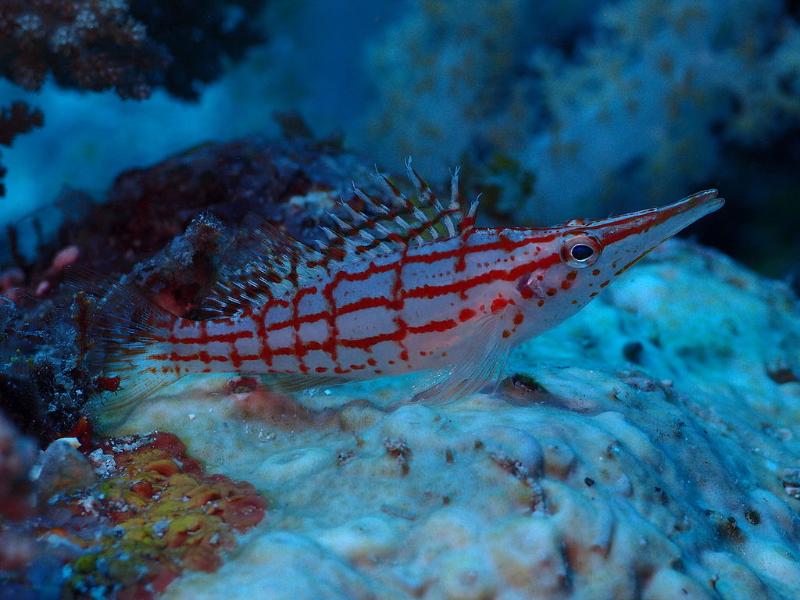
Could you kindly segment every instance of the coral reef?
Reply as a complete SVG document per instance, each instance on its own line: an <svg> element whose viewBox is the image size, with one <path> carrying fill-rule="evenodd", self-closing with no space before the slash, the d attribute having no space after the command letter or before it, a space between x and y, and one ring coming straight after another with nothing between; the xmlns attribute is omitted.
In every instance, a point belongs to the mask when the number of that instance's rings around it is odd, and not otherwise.
<svg viewBox="0 0 800 600"><path fill-rule="evenodd" d="M537 46L572 47L585 35L594 10L603 0L581 0L573 2L532 2L528 0L485 0L446 2L435 0L413 0L404 12L366 51L367 71L377 96L362 123L363 130L356 135L357 145L368 149L388 164L398 156L413 154L425 163L427 172L443 171L464 160L480 165L493 158L507 159L522 151L528 136L541 117L539 107L533 105L527 55Z"/></svg>
<svg viewBox="0 0 800 600"><path fill-rule="evenodd" d="M207 597L262 594L277 598L440 598L674 597L790 597L800 582L798 499L800 495L800 449L795 424L800 375L798 303L785 286L763 280L719 255L677 240L654 251L592 307L514 353L503 385L444 406L400 405L424 384L414 377L376 380L289 396L264 388L254 378L189 377L151 397L111 439L94 439L81 416L84 401L107 384L91 370L87 329L94 302L122 274L175 313L190 315L243 233L265 218L310 242L318 224L328 224L334 199L351 194L350 178L368 182L368 170L332 141L312 141L296 118L282 120L291 140L255 138L198 147L150 167L121 174L103 202L76 213L32 261L7 270L1 279L8 302L0 303L3 344L0 395L6 414L45 446L32 480L23 473L18 499L35 493L34 513L19 523L3 520L0 532L8 550L0 583L1 594ZM78 294L61 280L70 264L95 272L87 293ZM231 555L234 534L257 526L265 509L269 497L271 527L255 529ZM697 303L709 309L698 322Z"/></svg>
<svg viewBox="0 0 800 600"><path fill-rule="evenodd" d="M369 48L368 72L377 94L373 109L367 112L357 145L386 160L398 152L419 155L431 163L433 171L462 164L471 190L484 192L486 210L500 221L548 223L569 219L574 214L596 215L644 205L658 205L706 186L740 191L732 200L747 215L739 221L731 217L713 229L701 224L698 230L708 241L765 272L781 276L793 268L798 248L791 233L798 227L797 187L792 168L800 156L800 66L797 61L800 30L797 13L781 0L737 0L732 3L674 0L551 3L519 0L448 3L422 0L410 3L408 11Z"/></svg>
<svg viewBox="0 0 800 600"><path fill-rule="evenodd" d="M800 304L788 285L765 280L714 251L676 239L656 249L587 310L512 353L502 382L454 402L428 405L411 399L430 383L425 375L378 379L289 394L247 374L186 377L148 397L107 439L91 431L85 403L120 384L100 371L92 325L98 305L122 287L140 291L173 314L194 318L210 288L266 221L309 243L329 224L339 198L358 202L351 180L374 192L365 162L344 150L342 134L319 141L297 112L276 114L284 139L232 138L258 120L226 118L242 104L277 107L273 81L318 123L343 123L350 143L386 167L410 153L434 177L461 163L468 196L481 191L490 220L526 224L658 204L710 183L737 194L728 213L747 223L733 248L779 273L800 250L800 240L772 233L797 229L796 161L800 159L800 17L795 3L776 0L571 0L413 0L388 8L355 1L340 13L334 5L283 3L261 21L265 0L0 0L0 78L22 88L23 101L0 105L0 146L20 148L47 119L93 101L77 94L89 90L105 100L148 99L161 108L172 99L204 101L192 135L230 140L203 144L118 176L104 194L112 168L89 191L65 190L52 206L26 217L29 232L8 224L0 254L0 598L398 598L795 598L800 587ZM69 180L143 122L128 112L105 108L97 125L125 132L96 147L89 134L72 141L71 167L53 178L32 167L30 178ZM272 31L283 36L222 85L206 88ZM358 76L338 87L363 51L373 95ZM734 234L730 222L711 232L717 241ZM309 25L300 35L282 30L291 23ZM153 140L150 157L166 146ZM152 125L138 139L158 136Z"/></svg>
<svg viewBox="0 0 800 600"><path fill-rule="evenodd" d="M165 49L171 59L162 76L162 84L167 91L179 98L196 99L199 95L199 85L213 81L222 74L225 61L240 61L250 48L264 41L264 35L257 19L265 4L265 0L178 0L166 3L149 0L129 0L131 16L145 25L148 38Z"/></svg>
<svg viewBox="0 0 800 600"><path fill-rule="evenodd" d="M37 537L26 537L28 556L9 569L0 564L0 570L12 573L4 578L0 572L0 593L35 594L39 597L90 597L149 598L159 593L185 570L215 571L221 565L221 553L235 547L235 535L256 526L264 516L266 503L248 483L236 483L221 475L206 475L199 463L186 454L184 445L172 434L160 433L94 441L84 425L77 430L83 443L74 438L54 441L40 459L36 490L39 508L35 519L29 520L21 529ZM43 577L46 567L55 573ZM3 537L9 533L0 526Z"/></svg>
<svg viewBox="0 0 800 600"><path fill-rule="evenodd" d="M368 55L370 73L374 74L379 97L376 107L366 121L366 138L381 140L380 147L374 147L377 157L395 161L397 156L417 155L427 171L444 172L455 164L462 154L475 145L503 139L510 151L514 144L508 123L494 118L519 109L522 98L511 74L521 67L522 30L528 21L530 8L524 0L476 1L453 2L413 1L409 14L386 32L380 43L372 46ZM518 122L516 132L525 131Z"/></svg>
<svg viewBox="0 0 800 600"><path fill-rule="evenodd" d="M141 408L121 431L147 431L166 422L210 468L252 483L280 509L271 515L270 531L259 530L215 575L187 574L165 590L168 598L251 597L256 589L272 598L552 598L575 597L620 598L793 598L800 581L797 466L800 462L797 421L800 308L785 285L762 279L718 254L675 240L652 253L596 303L559 328L526 344L513 355L503 386L448 405L389 407L396 399L411 396L415 379L377 380L299 396L294 403L259 389L257 383L217 377L180 381ZM707 308L698 320L697 305Z"/></svg>
<svg viewBox="0 0 800 600"><path fill-rule="evenodd" d="M635 201L658 202L713 179L719 186L725 182L725 169L737 163L737 151L760 148L780 141L785 134L800 127L800 104L797 100L800 69L796 59L800 27L780 1L740 0L725 6L713 1L691 2L654 0L643 2L620 2L601 11L595 36L571 61L557 55L540 53L534 59L547 119L544 130L532 137L522 160L537 172L537 195L549 203L556 199L569 204L627 197L629 207L635 198L626 191L636 187ZM754 30L745 25L754 21L764 25ZM757 198L755 186L747 190L753 201Z"/></svg>
<svg viewBox="0 0 800 600"><path fill-rule="evenodd" d="M146 0L88 0L57 2L49 0L10 0L0 4L0 75L27 90L39 91L49 74L62 87L99 91L113 89L121 98L142 100L149 97L155 88L163 87L171 94L184 99L198 99L200 85L214 80L222 73L224 60L240 60L249 48L263 41L263 35L253 19L263 8L264 0L206 0L200 3L186 1L165 3ZM18 102L0 112L0 144L9 145L14 136L42 124L42 114ZM5 172L0 164L0 179ZM6 191L0 185L0 197Z"/></svg>
<svg viewBox="0 0 800 600"><path fill-rule="evenodd" d="M95 91L113 89L122 97L140 99L148 97L156 86L163 85L172 93L185 98L196 98L195 82L207 82L219 75L223 57L240 58L246 48L260 41L261 36L250 19L263 7L261 0L210 0L200 3L172 2L167 5L146 0L89 0L58 2L47 0L20 1L11 0L0 6L0 74L26 89L38 90L49 73L62 86Z"/></svg>

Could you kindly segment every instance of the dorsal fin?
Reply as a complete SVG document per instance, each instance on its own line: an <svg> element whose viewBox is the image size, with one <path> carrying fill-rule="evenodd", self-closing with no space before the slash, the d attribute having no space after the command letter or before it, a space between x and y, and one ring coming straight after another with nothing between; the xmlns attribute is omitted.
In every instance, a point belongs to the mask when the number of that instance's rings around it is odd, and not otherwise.
<svg viewBox="0 0 800 600"><path fill-rule="evenodd" d="M314 249L292 238L282 230L268 223L261 223L246 236L238 240L229 254L235 258L221 257L227 266L221 270L217 283L196 316L203 318L236 315L247 308L284 295L327 270L330 263L348 260L370 260L377 255L401 251L410 245L466 234L474 225L478 202L474 201L466 212L462 209L458 184L459 172L457 168L451 178L451 189L449 203L445 207L414 169L410 157L406 163L408 175L416 190L416 196L412 199L404 195L388 176L376 171L375 178L387 194L382 198L369 195L353 183L353 198L341 201L339 207L331 216L335 227L320 227L328 241L317 240L318 249Z"/></svg>
<svg viewBox="0 0 800 600"><path fill-rule="evenodd" d="M338 260L353 254L362 255L375 251L384 252L400 250L408 245L417 244L442 238L452 238L474 227L477 199L466 212L462 208L458 182L460 173L457 168L451 178L451 191L448 205L444 206L428 185L414 169L410 157L406 163L407 173L418 194L413 199L404 195L388 176L376 171L376 179L386 192L386 198L378 198L369 195L353 183L353 198L341 202L341 214L332 215L337 227L326 231L329 240L322 251L326 253L337 249L341 256Z"/></svg>

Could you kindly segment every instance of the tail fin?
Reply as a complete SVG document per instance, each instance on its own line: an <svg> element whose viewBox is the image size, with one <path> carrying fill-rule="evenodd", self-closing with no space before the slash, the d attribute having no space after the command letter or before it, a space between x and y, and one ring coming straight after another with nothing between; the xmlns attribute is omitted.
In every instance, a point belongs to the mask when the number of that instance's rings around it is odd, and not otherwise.
<svg viewBox="0 0 800 600"><path fill-rule="evenodd" d="M171 327L177 317L144 298L123 280L95 303L79 344L87 350L85 358L92 373L97 373L97 394L85 405L93 422L100 431L113 429L123 422L140 402L160 388L182 377L169 359L172 347L168 341ZM85 304L87 299L85 292L79 292L76 301Z"/></svg>

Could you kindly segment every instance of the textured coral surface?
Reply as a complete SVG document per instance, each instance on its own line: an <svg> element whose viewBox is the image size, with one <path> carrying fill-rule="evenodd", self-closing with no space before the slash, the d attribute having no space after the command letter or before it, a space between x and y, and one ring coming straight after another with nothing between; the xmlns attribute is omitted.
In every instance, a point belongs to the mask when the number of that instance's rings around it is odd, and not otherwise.
<svg viewBox="0 0 800 600"><path fill-rule="evenodd" d="M249 483L231 481L226 476L206 474L200 464L186 453L185 445L174 435L160 432L94 441L85 426L80 427L77 441L59 440L51 444L41 458L35 483L38 506L35 517L14 528L0 521L0 532L6 548L0 556L0 596L33 594L37 597L85 597L150 598L161 592L185 570L212 572L222 563L221 554L236 547L236 535L257 525L265 514L266 502ZM11 550L22 544L27 555L11 565Z"/></svg>
<svg viewBox="0 0 800 600"><path fill-rule="evenodd" d="M262 0L241 0L161 3L144 0L63 0L5 0L0 6L0 75L29 90L39 90L48 74L52 74L60 85L95 91L114 89L121 97L141 99L148 97L155 86L164 85L171 92L182 97L195 97L197 93L193 86L195 81L210 81L220 74L223 55L240 57L246 48L262 38L248 19L261 9Z"/></svg>
<svg viewBox="0 0 800 600"><path fill-rule="evenodd" d="M213 575L192 574L177 580L165 591L168 598L228 597L325 598L794 598L800 585L800 430L798 426L800 316L796 300L782 284L765 281L715 253L673 241L654 252L597 302L557 329L524 345L513 355L503 387L449 405L388 407L395 399L410 397L416 378L376 380L291 399L258 387L255 381L200 377L173 385L142 407L124 427L127 432L145 431L168 423L211 468L250 482L270 500L271 510L238 554Z"/></svg>

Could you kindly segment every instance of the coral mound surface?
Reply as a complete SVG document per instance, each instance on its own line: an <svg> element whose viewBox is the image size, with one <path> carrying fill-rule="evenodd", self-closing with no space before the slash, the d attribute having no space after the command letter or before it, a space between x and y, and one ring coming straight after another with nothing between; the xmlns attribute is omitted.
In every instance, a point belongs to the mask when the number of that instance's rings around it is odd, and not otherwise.
<svg viewBox="0 0 800 600"><path fill-rule="evenodd" d="M447 405L391 404L412 394L417 378L378 380L289 397L270 392L254 381L209 377L190 378L163 390L123 425L125 434L170 427L211 470L252 483L268 502L271 510L216 573L188 572L168 586L164 597L177 598L462 598L795 598L800 587L800 430L798 426L800 317L797 301L783 285L763 280L720 255L675 240L660 247L589 308L555 330L518 348L502 386Z"/></svg>

